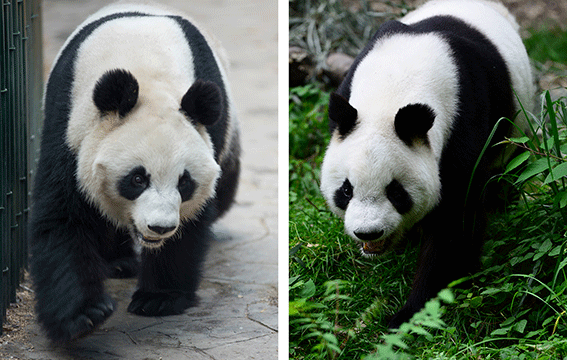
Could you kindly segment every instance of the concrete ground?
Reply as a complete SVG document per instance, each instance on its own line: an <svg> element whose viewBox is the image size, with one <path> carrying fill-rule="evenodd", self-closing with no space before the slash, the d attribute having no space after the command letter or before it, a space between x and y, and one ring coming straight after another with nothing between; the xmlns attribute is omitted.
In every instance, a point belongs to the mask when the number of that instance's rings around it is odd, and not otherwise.
<svg viewBox="0 0 567 360"><path fill-rule="evenodd" d="M277 1L247 0L212 0L176 1L160 1L186 12L205 29L219 39L227 51L231 67L229 77L242 128L243 168L236 204L228 214L216 224L215 229L218 239L211 248L205 267L204 278L198 292L201 304L182 315L158 318L139 317L126 312L130 297L135 289L135 279L107 281L107 289L118 304L118 309L111 318L93 333L65 348L51 348L35 321L19 331L25 332L21 341L6 341L0 348L0 358L33 359L273 359L278 357L277 249ZM67 1L45 0L43 6L45 66L48 71L58 50L71 32L90 14L111 1Z"/></svg>

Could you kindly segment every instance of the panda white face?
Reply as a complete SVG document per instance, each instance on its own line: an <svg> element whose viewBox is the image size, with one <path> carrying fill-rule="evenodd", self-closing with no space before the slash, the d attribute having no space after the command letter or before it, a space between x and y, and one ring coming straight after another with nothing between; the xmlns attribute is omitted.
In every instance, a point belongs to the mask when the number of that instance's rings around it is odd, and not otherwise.
<svg viewBox="0 0 567 360"><path fill-rule="evenodd" d="M201 209L214 194L215 185L221 169L214 160L211 147L200 133L181 115L175 120L171 119L157 126L155 121L145 119L146 126L135 125L127 126L106 139L101 145L102 150L94 161L95 175L102 186L102 192L107 203L106 213L116 213L116 218L127 225L134 238L140 241L144 246L153 247L161 245L161 241L174 235L181 221L196 217ZM153 124L154 128L148 131Z"/></svg>
<svg viewBox="0 0 567 360"><path fill-rule="evenodd" d="M128 228L133 238L147 248L158 248L168 239L175 235L183 221L196 218L203 207L215 194L215 186L220 173L220 167L214 159L214 151L205 127L201 122L208 122L187 105L191 97L197 97L204 92L215 108L205 112L209 115L218 116L218 104L223 104L210 84L195 83L183 98L183 105L162 103L157 106L141 95L139 102L135 97L131 107L123 105L124 101L115 101L115 105L100 100L95 89L94 101L101 112L101 117L93 130L84 139L79 150L77 177L82 190L107 218L119 226Z"/></svg>
<svg viewBox="0 0 567 360"><path fill-rule="evenodd" d="M445 142L449 137L458 102L458 89L457 68L448 45L441 37L433 34L400 34L387 35L368 45L367 52L362 53L349 73L353 77L339 88L339 93L332 94L329 104L329 117L333 130L333 135L325 155L321 175L321 190L331 210L344 219L346 233L360 243L364 255L381 255L391 249L403 235L435 207L440 199L441 184L439 174L439 163ZM341 96L348 87L348 99Z"/></svg>
<svg viewBox="0 0 567 360"><path fill-rule="evenodd" d="M339 129L335 131L325 156L322 168L321 189L332 211L343 218L346 232L361 245L361 250L364 255L381 255L392 249L407 231L433 209L439 200L441 187L438 171L438 165L426 134L433 122L434 115L426 106L419 104L411 104L382 122L392 124L397 123L405 126L377 127L372 125L377 122L364 121L355 109L352 115L359 119L344 137ZM336 107L350 106L345 100L334 94L329 109L330 116L336 112ZM409 129L415 129L417 123L428 123L425 127L415 132L403 134Z"/></svg>

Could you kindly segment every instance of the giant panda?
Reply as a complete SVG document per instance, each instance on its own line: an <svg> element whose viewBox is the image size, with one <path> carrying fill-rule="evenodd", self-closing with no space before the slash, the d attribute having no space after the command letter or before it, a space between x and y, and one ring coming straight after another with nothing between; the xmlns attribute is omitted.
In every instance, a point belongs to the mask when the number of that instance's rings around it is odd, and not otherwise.
<svg viewBox="0 0 567 360"><path fill-rule="evenodd" d="M147 5L115 4L101 10L90 17L72 33L58 54L46 84L44 99L45 117L30 226L31 276L35 287L37 319L53 343L64 343L87 334L109 317L115 308L115 303L104 290L103 279L139 275L137 288L128 307L128 312L146 316L177 315L196 303L196 291L206 250L212 237L211 224L231 207L237 188L240 165L239 128L227 81L225 57L218 44L186 17L164 8Z"/></svg>
<svg viewBox="0 0 567 360"><path fill-rule="evenodd" d="M533 86L529 59L518 32L518 26L510 13L500 4L479 0L441 0L429 2L399 20L384 23L355 60L344 80L330 99L328 111L332 136L324 157L321 172L321 190L331 210L344 219L345 230L360 246L363 255L379 256L393 249L403 238L417 234L422 238L416 274L408 300L390 321L389 328L398 328L451 281L463 277L477 269L485 229L486 211L490 204L483 189L488 180L500 170L510 151L494 145L517 128L506 121L501 121L473 176L473 169L493 129L500 118L515 119L519 129L525 129L525 117L516 115L522 105L529 110Z"/></svg>

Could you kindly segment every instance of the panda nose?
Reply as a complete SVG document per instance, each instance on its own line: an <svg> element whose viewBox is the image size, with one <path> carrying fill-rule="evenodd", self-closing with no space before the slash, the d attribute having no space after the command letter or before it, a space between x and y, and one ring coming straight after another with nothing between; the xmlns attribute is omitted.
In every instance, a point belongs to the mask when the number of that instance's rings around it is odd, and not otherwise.
<svg viewBox="0 0 567 360"><path fill-rule="evenodd" d="M162 235L169 232L173 231L177 227L173 226L169 227L155 226L148 225L149 230L150 230L158 234Z"/></svg>
<svg viewBox="0 0 567 360"><path fill-rule="evenodd" d="M354 235L361 240L368 241L376 240L383 236L384 232L382 229L378 231L362 232L356 231L355 230Z"/></svg>

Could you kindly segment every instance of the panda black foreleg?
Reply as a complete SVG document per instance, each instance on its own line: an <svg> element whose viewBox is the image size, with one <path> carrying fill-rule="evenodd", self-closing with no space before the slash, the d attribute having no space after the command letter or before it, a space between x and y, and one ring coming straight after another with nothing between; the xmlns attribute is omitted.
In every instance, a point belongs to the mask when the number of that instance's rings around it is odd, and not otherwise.
<svg viewBox="0 0 567 360"><path fill-rule="evenodd" d="M37 318L48 338L54 343L61 344L83 336L89 333L111 315L115 307L113 300L104 292L103 283L106 273L106 266L92 242L97 240L93 233L76 223L70 221L66 224L40 230L40 226L32 226L31 250L32 254L30 270L35 289Z"/></svg>
<svg viewBox="0 0 567 360"><path fill-rule="evenodd" d="M411 291L408 299L402 309L397 312L390 321L388 327L396 330L403 323L409 321L414 314L422 309L427 301L436 295L449 281L447 276L450 272L448 263L442 264L444 257L440 248L433 239L423 239L416 272Z"/></svg>
<svg viewBox="0 0 567 360"><path fill-rule="evenodd" d="M390 321L388 327L395 330L403 323L409 321L414 314L422 309L427 301L436 296L438 292L447 286L450 282L466 276L476 271L479 265L479 258L482 241L484 225L483 219L479 218L475 225L473 217L463 225L462 216L449 216L441 211L430 214L431 218L424 220L426 224L418 261L416 273L410 294L407 301L400 311L398 311Z"/></svg>
<svg viewBox="0 0 567 360"><path fill-rule="evenodd" d="M194 219L184 225L180 238L169 238L160 249L144 249L142 256L142 263L137 292L133 294L131 303L128 307L128 311L135 314L146 316L161 316L182 314L188 307L196 305L196 292L201 276L201 269L212 234L209 224Z"/></svg>

